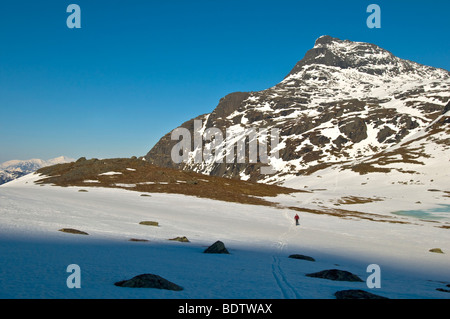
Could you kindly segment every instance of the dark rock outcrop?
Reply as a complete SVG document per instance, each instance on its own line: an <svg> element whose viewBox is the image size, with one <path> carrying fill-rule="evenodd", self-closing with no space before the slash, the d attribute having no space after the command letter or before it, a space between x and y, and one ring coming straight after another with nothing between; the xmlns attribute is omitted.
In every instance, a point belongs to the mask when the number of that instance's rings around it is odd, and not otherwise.
<svg viewBox="0 0 450 319"><path fill-rule="evenodd" d="M173 148L180 140L172 140L171 137L172 131L162 137L145 156L144 159L148 162L159 166L178 169L182 169L184 167L184 163L176 163L172 160L171 156L171 152ZM201 115L197 117L192 119L185 122L178 127L188 129L191 134L192 144L193 146L194 132L194 120L204 120L208 117L205 115Z"/></svg>
<svg viewBox="0 0 450 319"><path fill-rule="evenodd" d="M438 291L450 293L450 289L439 288L435 289Z"/></svg>
<svg viewBox="0 0 450 319"><path fill-rule="evenodd" d="M209 117L207 123L207 127L212 127L213 124L217 119L224 118L231 114L241 106L242 102L250 96L250 92L235 92L227 95L221 99L216 107Z"/></svg>
<svg viewBox="0 0 450 319"><path fill-rule="evenodd" d="M340 132L344 133L353 143L357 143L367 138L367 127L365 123L362 119L358 117L355 117L348 120L339 123L340 127L339 128Z"/></svg>
<svg viewBox="0 0 450 319"><path fill-rule="evenodd" d="M443 114L447 113L450 109L450 101L449 101L446 106L445 106L443 111L442 114Z"/></svg>
<svg viewBox="0 0 450 319"><path fill-rule="evenodd" d="M383 129L382 129L378 132L377 137L378 142L382 143L383 142L389 137L395 134L395 131L390 128L386 126L384 126Z"/></svg>
<svg viewBox="0 0 450 319"><path fill-rule="evenodd" d="M289 256L289 258L296 259L305 260L314 262L315 260L315 259L309 256L298 254L293 254Z"/></svg>
<svg viewBox="0 0 450 319"><path fill-rule="evenodd" d="M440 288L435 289L438 291L450 293L450 289ZM450 288L450 284L447 284L446 287Z"/></svg>
<svg viewBox="0 0 450 319"><path fill-rule="evenodd" d="M207 248L204 252L204 253L217 254L229 254L229 253L225 246L223 242L219 241L216 241L216 242Z"/></svg>
<svg viewBox="0 0 450 319"><path fill-rule="evenodd" d="M335 269L331 269L329 270L325 270L318 272L314 273L306 274L306 276L310 277L326 279L336 281L340 281L359 282L363 282L363 280L356 275L355 275L350 272L342 270Z"/></svg>
<svg viewBox="0 0 450 319"><path fill-rule="evenodd" d="M157 275L151 274L141 274L130 279L121 281L114 283L115 286L133 288L151 288L171 290L175 291L179 291L183 290L183 288L174 283L171 282Z"/></svg>

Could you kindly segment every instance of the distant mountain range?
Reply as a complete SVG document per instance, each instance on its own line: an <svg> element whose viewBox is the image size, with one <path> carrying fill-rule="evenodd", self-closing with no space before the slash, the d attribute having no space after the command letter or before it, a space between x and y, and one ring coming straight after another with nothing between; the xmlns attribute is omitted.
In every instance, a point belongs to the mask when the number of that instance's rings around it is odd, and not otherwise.
<svg viewBox="0 0 450 319"><path fill-rule="evenodd" d="M50 166L58 164L67 163L75 160L64 156L59 157L47 160L38 159L22 160L13 160L5 162L0 164L0 185L28 174L34 172L39 169L43 167Z"/></svg>
<svg viewBox="0 0 450 319"><path fill-rule="evenodd" d="M211 175L272 183L282 182L292 177L308 175L323 169L333 167L338 170L351 170L358 173L399 171L410 172L419 170L431 163L443 164L444 158L448 163L450 108L450 73L446 70L423 65L397 57L374 44L343 40L323 35L279 84L265 90L256 92L236 92L223 97L211 113L199 116L180 125L194 135L194 120L202 120L201 132L213 127L223 131L243 132L250 128L279 129L278 159L271 159L270 163L277 173L272 175L260 174L261 163L233 163L204 160L200 163L193 160L201 149L191 149L187 162L175 163L171 157L171 151L180 140L172 140L170 132L161 138L145 157L148 162L161 166L193 171ZM212 149L211 141L203 140L203 147Z"/></svg>

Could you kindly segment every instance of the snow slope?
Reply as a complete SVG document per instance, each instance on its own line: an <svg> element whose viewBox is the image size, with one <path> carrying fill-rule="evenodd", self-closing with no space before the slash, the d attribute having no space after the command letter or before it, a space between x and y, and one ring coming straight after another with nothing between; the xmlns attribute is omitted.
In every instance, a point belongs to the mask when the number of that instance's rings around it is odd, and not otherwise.
<svg viewBox="0 0 450 319"><path fill-rule="evenodd" d="M144 197L139 193L121 189L83 188L88 192L80 192L78 187L37 186L33 182L39 178L36 174L30 174L0 187L0 298L210 298L214 299L229 298L287 298L333 298L336 291L346 289L361 289L390 298L450 298L450 294L436 290L450 283L450 231L407 217L401 217L415 222L403 224L344 218L299 212L301 226L295 227L293 217L297 211L277 208L230 203L173 194L154 194ZM374 263L381 267L381 288L368 289L365 283L338 282L308 277L304 274L335 268L350 271L365 280L370 275L366 271L367 266ZM130 278L143 273L157 274L183 287L184 291L170 291L154 289L133 289L114 286L114 282ZM68 289L66 266L77 263L81 269L81 289ZM202 254L203 250L217 240L223 240L231 255ZM318 194L313 192L279 197L280 202L289 205L297 201L307 202ZM61 228L74 228L87 232L90 236L84 236L57 232ZM287 258L291 254L303 254L315 258L316 262ZM167 240L179 236L186 236L191 243L182 243ZM159 227L138 225L143 220L158 221ZM430 253L429 248L441 247L445 254ZM130 242L129 238L147 239L149 242Z"/></svg>

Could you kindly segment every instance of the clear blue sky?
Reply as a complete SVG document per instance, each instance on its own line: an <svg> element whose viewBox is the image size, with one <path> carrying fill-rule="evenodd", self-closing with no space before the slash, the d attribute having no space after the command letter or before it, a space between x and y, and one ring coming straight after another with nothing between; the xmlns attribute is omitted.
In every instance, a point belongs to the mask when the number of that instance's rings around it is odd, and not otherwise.
<svg viewBox="0 0 450 319"><path fill-rule="evenodd" d="M103 158L145 155L161 136L192 117L212 111L222 96L235 91L256 91L268 88L279 82L314 44L315 39L326 34L343 39L375 43L400 57L428 65L450 69L450 43L449 38L450 0L409 1L349 0L338 1L262 0L179 0L175 1L135 0L71 0L3 1L0 6L0 161L35 158L47 159L62 155L77 158L81 156ZM366 8L371 2L381 6L381 29L368 29ZM67 29L67 6L73 2L81 7L81 29Z"/></svg>

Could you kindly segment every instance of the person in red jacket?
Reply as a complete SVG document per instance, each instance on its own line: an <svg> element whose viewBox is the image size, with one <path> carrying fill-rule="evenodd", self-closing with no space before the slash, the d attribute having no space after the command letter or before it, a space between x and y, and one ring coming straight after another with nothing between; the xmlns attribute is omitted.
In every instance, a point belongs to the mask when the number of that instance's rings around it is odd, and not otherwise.
<svg viewBox="0 0 450 319"><path fill-rule="evenodd" d="M297 213L294 218L297 226L298 224L299 226L299 217Z"/></svg>

